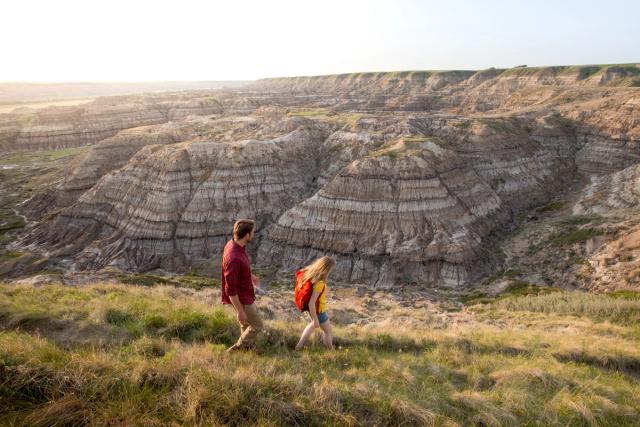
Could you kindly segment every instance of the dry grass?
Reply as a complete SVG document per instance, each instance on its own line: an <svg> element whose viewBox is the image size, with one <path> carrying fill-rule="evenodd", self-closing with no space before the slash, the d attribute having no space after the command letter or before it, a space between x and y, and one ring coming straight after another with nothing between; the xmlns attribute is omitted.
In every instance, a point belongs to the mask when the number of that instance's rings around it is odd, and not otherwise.
<svg viewBox="0 0 640 427"><path fill-rule="evenodd" d="M605 295L579 292L556 292L552 293L532 296L528 295L504 299L495 302L491 307L511 311L520 311L550 313L557 313L565 315L584 316L599 320L608 320L619 323L628 324L638 324L640 320L640 299L629 299Z"/></svg>
<svg viewBox="0 0 640 427"><path fill-rule="evenodd" d="M165 287L139 288L132 286L97 285L84 288L0 286L0 305L4 331L0 333L0 425L438 425L608 425L613 426L636 425L640 422L640 385L637 378L640 353L637 325L606 322L555 313L545 314L534 311L510 311L490 305L478 309L470 323L447 328L397 331L386 327L336 327L336 351L329 352L314 344L302 353L290 351L304 323L268 321L270 335L262 335L258 352L226 354L224 349L238 334L229 311L206 301L207 292ZM7 322L18 317L41 316L66 328L81 323L94 326L94 332L110 328L130 335L130 341L117 343L61 345L54 340L56 334L44 327L41 317L38 330ZM183 325L182 333L176 333L176 325Z"/></svg>

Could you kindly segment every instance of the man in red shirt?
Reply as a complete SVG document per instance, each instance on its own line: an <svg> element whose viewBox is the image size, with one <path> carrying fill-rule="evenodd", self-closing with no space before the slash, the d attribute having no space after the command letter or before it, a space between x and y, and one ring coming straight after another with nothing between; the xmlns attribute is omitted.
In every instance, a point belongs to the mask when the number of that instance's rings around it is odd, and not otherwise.
<svg viewBox="0 0 640 427"><path fill-rule="evenodd" d="M263 328L263 323L256 308L254 286L259 286L259 279L251 273L250 263L245 247L253 238L255 221L242 219L235 222L233 229L233 237L224 247L222 262L221 295L223 304L232 304L236 311L241 331L241 335L237 342L227 350L230 351L251 347L256 336Z"/></svg>

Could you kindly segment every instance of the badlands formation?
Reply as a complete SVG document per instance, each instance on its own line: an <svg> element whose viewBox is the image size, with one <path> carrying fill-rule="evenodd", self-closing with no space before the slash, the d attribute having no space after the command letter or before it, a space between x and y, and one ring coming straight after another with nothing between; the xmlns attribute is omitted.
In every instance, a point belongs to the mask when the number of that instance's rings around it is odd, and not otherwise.
<svg viewBox="0 0 640 427"><path fill-rule="evenodd" d="M200 267L217 277L220 252L236 218L255 218L259 229L251 250L253 263L283 279L318 255L329 254L338 260L333 280L385 288L411 283L426 287L464 289L511 272L534 282L565 286L637 286L640 257L632 237L640 233L636 212L640 195L640 66L632 65L496 69L465 71L368 73L260 80L238 89L100 98L83 106L26 110L0 115L0 152L24 153L83 146L89 147L72 160L58 185L36 193L16 207L30 222L7 248L36 256L38 267L90 271L108 268L140 272L159 270L183 273ZM28 263L15 262L7 275L34 270Z"/></svg>

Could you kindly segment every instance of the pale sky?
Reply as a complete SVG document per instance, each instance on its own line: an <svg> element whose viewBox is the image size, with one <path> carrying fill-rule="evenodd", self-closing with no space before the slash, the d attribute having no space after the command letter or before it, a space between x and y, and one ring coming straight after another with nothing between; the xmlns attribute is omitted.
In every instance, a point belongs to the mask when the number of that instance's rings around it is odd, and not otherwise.
<svg viewBox="0 0 640 427"><path fill-rule="evenodd" d="M312 75L370 71L459 69L480 69L494 67L640 62L640 0L488 0L362 1L356 0L288 1L104 0L6 0L0 7L0 81L144 81L167 80L240 80L279 76Z"/></svg>

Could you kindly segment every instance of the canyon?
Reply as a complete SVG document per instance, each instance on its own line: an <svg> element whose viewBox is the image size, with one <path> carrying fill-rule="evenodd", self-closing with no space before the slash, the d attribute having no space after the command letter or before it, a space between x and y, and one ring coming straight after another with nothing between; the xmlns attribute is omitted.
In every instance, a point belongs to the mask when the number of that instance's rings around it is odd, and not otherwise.
<svg viewBox="0 0 640 427"><path fill-rule="evenodd" d="M269 272L270 279L287 281L294 271L320 255L332 255L338 262L333 276L336 281L386 289L415 283L421 287L496 292L513 281L590 289L637 288L640 277L639 226L640 65L617 65L495 69L476 71L417 71L264 79L236 88L102 97L83 105L16 110L0 116L0 147L6 191L15 193L10 173L22 167L9 159L59 150L80 150L58 162L50 183L10 201L26 221L6 243L7 256L0 264L0 273L11 278L44 270L151 272L183 273L197 271L218 276L221 251L237 218L254 218L258 230L250 251L254 266Z"/></svg>

